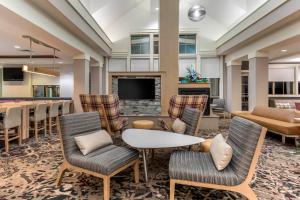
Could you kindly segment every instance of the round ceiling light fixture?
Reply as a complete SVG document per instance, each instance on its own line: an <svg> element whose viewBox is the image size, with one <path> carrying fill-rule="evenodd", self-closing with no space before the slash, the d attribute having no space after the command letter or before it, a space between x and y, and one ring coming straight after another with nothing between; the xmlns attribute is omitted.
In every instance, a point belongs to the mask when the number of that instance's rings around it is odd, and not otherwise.
<svg viewBox="0 0 300 200"><path fill-rule="evenodd" d="M204 7L200 5L193 5L188 11L188 16L190 20L196 22L200 21L204 18L206 14L206 10L205 7Z"/></svg>

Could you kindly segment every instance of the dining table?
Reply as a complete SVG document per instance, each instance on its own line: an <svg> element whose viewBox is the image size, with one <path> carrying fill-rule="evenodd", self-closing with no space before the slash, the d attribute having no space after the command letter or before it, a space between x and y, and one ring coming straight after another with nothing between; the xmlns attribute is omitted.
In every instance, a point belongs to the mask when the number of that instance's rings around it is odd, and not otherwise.
<svg viewBox="0 0 300 200"><path fill-rule="evenodd" d="M33 111L34 113L35 107L39 104L44 104L46 103L50 107L52 103L57 102L61 103L61 105L63 104L64 100L39 100L35 101L28 101L10 102L6 102L0 103L0 113L5 115L6 112L8 108L13 107L21 107L22 109L22 125L21 129L22 135L22 140L29 138L30 124L30 116Z"/></svg>

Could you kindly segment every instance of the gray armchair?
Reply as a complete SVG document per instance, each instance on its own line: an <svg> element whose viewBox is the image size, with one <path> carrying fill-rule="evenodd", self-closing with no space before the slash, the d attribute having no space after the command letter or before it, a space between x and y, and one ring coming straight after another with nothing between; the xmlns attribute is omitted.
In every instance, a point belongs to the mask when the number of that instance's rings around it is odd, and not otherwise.
<svg viewBox="0 0 300 200"><path fill-rule="evenodd" d="M88 113L79 113L61 116L59 126L59 130L61 138L61 143L63 152L64 160L60 168L57 180L57 185L59 186L65 171L68 170L74 170L78 172L83 172L103 179L104 191L103 195L105 200L110 199L110 178L128 167L133 166L135 173L135 182L139 183L139 170L138 151L113 145L109 145L94 151L84 156L80 151L76 144L74 137L80 135L84 135L101 129L100 124L100 117L98 112L92 112Z"/></svg>
<svg viewBox="0 0 300 200"><path fill-rule="evenodd" d="M213 99L213 101L211 105L210 105L212 112L218 115L220 115L224 117L225 119L226 115L225 104L225 100L223 99Z"/></svg>
<svg viewBox="0 0 300 200"><path fill-rule="evenodd" d="M174 200L175 184L186 185L234 191L242 194L251 200L257 199L255 194L252 190L249 185L252 179L259 156L264 140L266 132L266 129L255 123L239 117L234 117L230 125L227 143L233 148L233 154L232 159L228 166L223 171L218 171L215 166L211 156L209 153L194 152L176 152L171 155L169 166L170 184L170 199Z"/></svg>

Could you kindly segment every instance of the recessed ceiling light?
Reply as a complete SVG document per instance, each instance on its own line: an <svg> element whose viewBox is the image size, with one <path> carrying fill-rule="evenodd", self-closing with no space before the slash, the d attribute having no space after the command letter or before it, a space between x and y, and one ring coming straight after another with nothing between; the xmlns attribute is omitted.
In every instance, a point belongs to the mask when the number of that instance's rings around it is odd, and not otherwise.
<svg viewBox="0 0 300 200"><path fill-rule="evenodd" d="M156 7L155 10L158 11L159 9L159 7Z"/></svg>
<svg viewBox="0 0 300 200"><path fill-rule="evenodd" d="M20 49L22 47L18 45L14 45L15 50L16 49Z"/></svg>
<svg viewBox="0 0 300 200"><path fill-rule="evenodd" d="M287 49L282 49L281 52L287 52Z"/></svg>
<svg viewBox="0 0 300 200"><path fill-rule="evenodd" d="M61 61L57 62L60 64L63 64L63 62Z"/></svg>

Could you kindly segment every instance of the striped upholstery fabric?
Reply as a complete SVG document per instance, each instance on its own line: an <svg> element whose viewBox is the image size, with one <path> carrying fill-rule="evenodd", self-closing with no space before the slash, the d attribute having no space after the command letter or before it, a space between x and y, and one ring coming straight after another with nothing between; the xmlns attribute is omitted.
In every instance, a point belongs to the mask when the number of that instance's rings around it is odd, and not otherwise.
<svg viewBox="0 0 300 200"><path fill-rule="evenodd" d="M169 174L172 179L186 180L206 183L226 185L228 186L237 185L243 182L247 176L258 141L262 128L260 125L242 118L234 117L230 125L229 132L229 136L226 142L233 148L233 156L231 162L224 170L220 171L217 170L210 154L198 152L178 152L171 155L169 166Z"/></svg>
<svg viewBox="0 0 300 200"><path fill-rule="evenodd" d="M96 172L106 175L123 166L133 160L138 158L138 152L134 150L128 149L124 147L120 147L113 145L109 145L90 153L85 156L81 153L76 143L75 142L74 137L80 135L85 135L101 129L100 124L100 118L98 112L90 112L88 113L79 113L61 116L60 119L63 148L65 158L70 164Z"/></svg>
<svg viewBox="0 0 300 200"><path fill-rule="evenodd" d="M249 168L251 164L252 160L262 128L261 126L253 122L243 118L235 117L232 121L229 128L229 136L226 142L232 147L233 151L233 156L231 161L229 167L232 168L239 178L239 179L244 180L248 173Z"/></svg>
<svg viewBox="0 0 300 200"><path fill-rule="evenodd" d="M110 145L105 147L88 154L84 157L80 151L78 151L74 152L69 158L69 162L73 165L93 171L104 175L108 175L110 174L119 168L134 160L138 158L138 151L137 151L123 147L119 147L114 145Z"/></svg>
<svg viewBox="0 0 300 200"><path fill-rule="evenodd" d="M195 133L198 123L199 118L201 114L201 111L197 109L186 106L183 112L181 120L185 123L186 123L186 127L185 134L191 135L195 135Z"/></svg>
<svg viewBox="0 0 300 200"><path fill-rule="evenodd" d="M126 118L121 118L120 115L119 100L118 96L112 95L99 95L81 94L80 97L82 107L84 112L91 112L96 111L100 112L101 119L103 128L107 128L107 124L105 124L104 115L105 114L101 112L100 106L103 105L107 116L109 125L112 131L115 132L124 130L128 125L128 119Z"/></svg>
<svg viewBox="0 0 300 200"><path fill-rule="evenodd" d="M199 182L210 183L224 185L237 185L240 181L232 169L228 167L221 171L218 171L215 166L210 153L188 152L176 152L172 153L169 164L169 175L171 179L185 180Z"/></svg>
<svg viewBox="0 0 300 200"><path fill-rule="evenodd" d="M187 106L198 109L203 112L204 112L208 100L208 96L206 95L175 95L171 97L169 104L168 114L171 119L181 118L185 107Z"/></svg>

